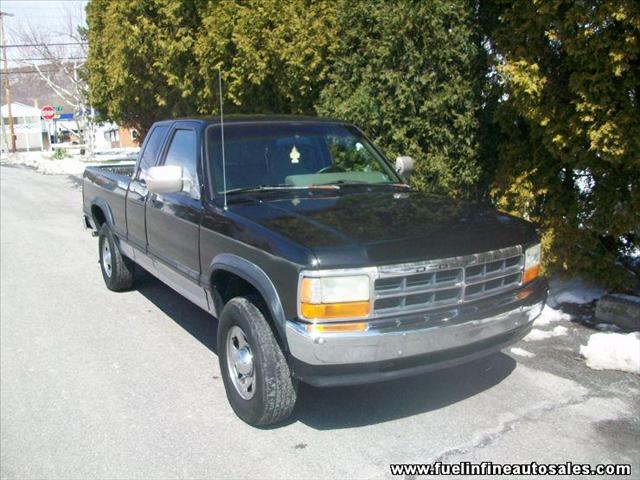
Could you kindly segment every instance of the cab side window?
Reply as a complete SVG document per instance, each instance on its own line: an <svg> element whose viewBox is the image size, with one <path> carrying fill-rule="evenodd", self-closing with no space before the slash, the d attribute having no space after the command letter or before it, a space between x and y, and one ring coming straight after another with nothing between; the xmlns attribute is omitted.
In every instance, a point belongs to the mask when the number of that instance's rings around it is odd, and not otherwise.
<svg viewBox="0 0 640 480"><path fill-rule="evenodd" d="M182 167L184 183L183 188L183 193L191 197L196 199L200 197L200 191L197 170L197 145L196 134L195 130L179 129L174 132L165 160L164 165L170 165Z"/></svg>
<svg viewBox="0 0 640 480"><path fill-rule="evenodd" d="M168 129L168 126L158 126L150 132L148 140L141 158L136 179L144 178L144 172L149 168L157 164L158 156Z"/></svg>

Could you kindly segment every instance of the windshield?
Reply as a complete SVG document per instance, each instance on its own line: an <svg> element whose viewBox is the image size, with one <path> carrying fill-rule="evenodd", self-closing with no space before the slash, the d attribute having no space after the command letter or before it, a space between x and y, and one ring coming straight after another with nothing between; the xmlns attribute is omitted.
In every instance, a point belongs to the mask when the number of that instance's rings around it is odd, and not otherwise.
<svg viewBox="0 0 640 480"><path fill-rule="evenodd" d="M388 163L356 128L342 124L267 123L257 124L225 124L226 192L246 189L276 187L306 188L316 186L356 184L388 184L402 182ZM207 149L216 193L223 193L221 139L219 126L213 125L207 128Z"/></svg>

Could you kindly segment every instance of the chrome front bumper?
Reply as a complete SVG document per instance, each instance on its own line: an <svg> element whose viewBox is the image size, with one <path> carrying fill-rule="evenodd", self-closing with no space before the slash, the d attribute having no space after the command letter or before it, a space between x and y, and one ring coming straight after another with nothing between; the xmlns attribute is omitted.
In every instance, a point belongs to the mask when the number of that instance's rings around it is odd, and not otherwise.
<svg viewBox="0 0 640 480"><path fill-rule="evenodd" d="M288 321L286 329L287 339L291 355L299 361L309 365L318 366L359 364L401 359L455 349L482 342L521 329L529 324L539 316L546 300L542 298L526 305L520 305L498 314L458 321L450 324L446 322L433 326L408 330L380 330L373 328L361 333L308 333L303 323Z"/></svg>

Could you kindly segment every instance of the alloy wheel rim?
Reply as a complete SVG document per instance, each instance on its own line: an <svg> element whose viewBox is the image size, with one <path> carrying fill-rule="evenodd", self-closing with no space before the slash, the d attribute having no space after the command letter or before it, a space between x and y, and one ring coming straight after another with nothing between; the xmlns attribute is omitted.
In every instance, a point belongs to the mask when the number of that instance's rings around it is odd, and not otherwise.
<svg viewBox="0 0 640 480"><path fill-rule="evenodd" d="M235 388L238 393L243 399L248 400L254 396L255 392L255 372L253 356L251 347L243 330L238 326L232 326L228 333L226 343L227 363L230 377Z"/></svg>

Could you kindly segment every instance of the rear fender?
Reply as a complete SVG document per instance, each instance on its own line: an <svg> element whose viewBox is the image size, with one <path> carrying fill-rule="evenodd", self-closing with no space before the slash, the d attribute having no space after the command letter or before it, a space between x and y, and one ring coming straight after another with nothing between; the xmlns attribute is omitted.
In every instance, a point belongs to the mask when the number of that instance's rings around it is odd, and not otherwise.
<svg viewBox="0 0 640 480"><path fill-rule="evenodd" d="M95 225L98 227L99 223L93 214L93 207L96 206L101 209L105 217L106 223L111 227L113 227L114 223L113 215L107 201L101 197L93 197L90 202L92 211L91 210L91 215Z"/></svg>

